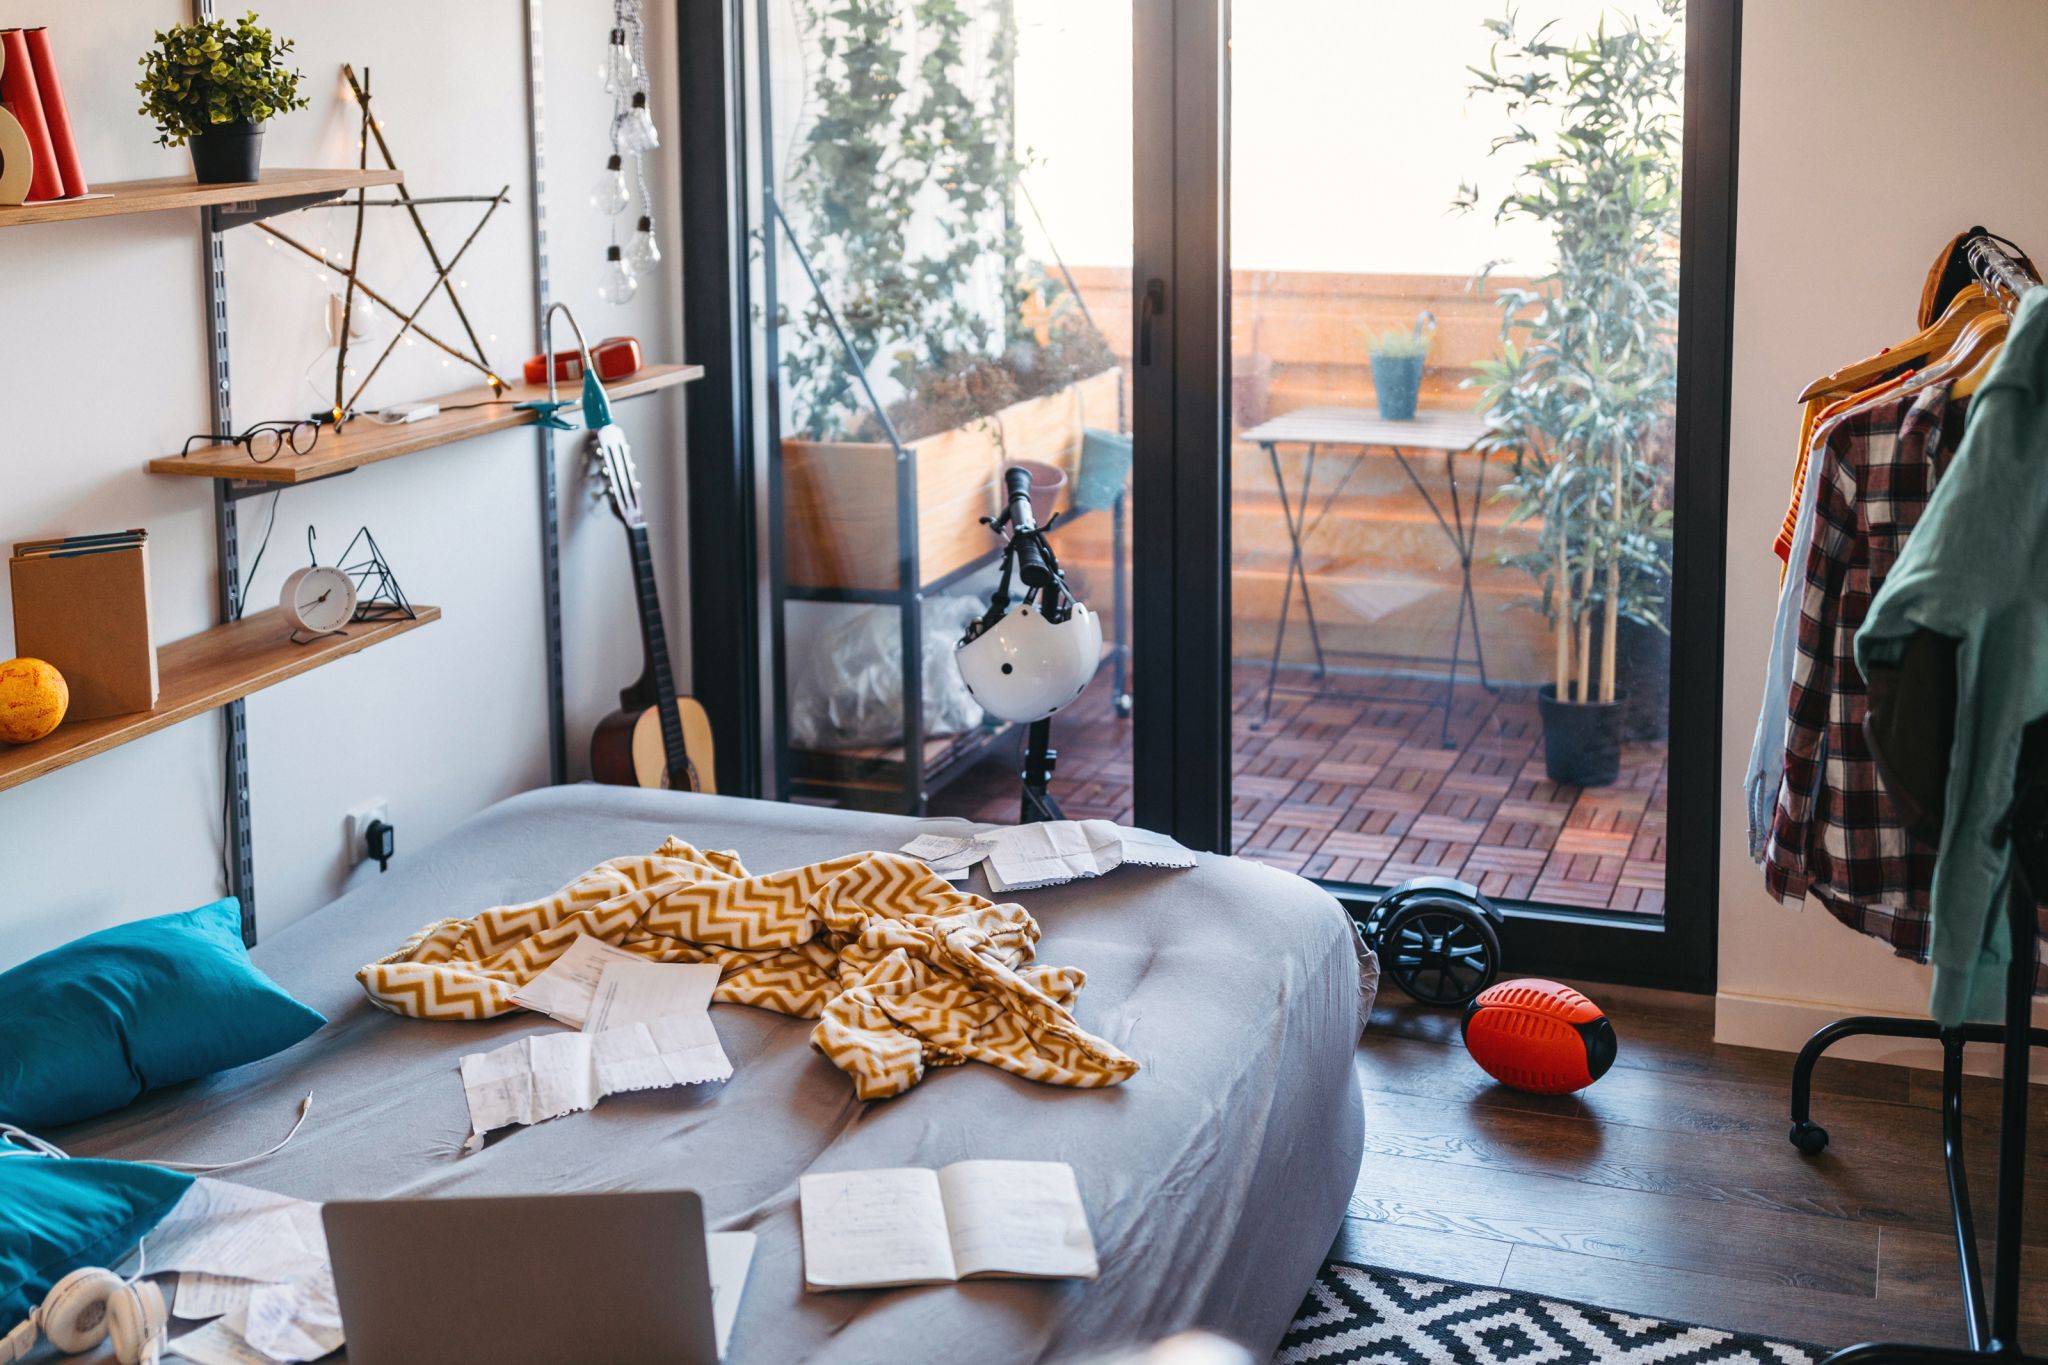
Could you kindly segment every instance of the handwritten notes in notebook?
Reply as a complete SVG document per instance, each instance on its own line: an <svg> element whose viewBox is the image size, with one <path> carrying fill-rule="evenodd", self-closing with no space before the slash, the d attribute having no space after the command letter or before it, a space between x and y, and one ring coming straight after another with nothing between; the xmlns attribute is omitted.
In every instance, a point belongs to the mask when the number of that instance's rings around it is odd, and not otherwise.
<svg viewBox="0 0 2048 1365"><path fill-rule="evenodd" d="M938 1169L908 1168L804 1175L799 1182L806 1286L810 1292L948 1282L972 1278L1096 1278L1098 1271L1096 1253L1073 1171L1067 1163L969 1160Z"/></svg>

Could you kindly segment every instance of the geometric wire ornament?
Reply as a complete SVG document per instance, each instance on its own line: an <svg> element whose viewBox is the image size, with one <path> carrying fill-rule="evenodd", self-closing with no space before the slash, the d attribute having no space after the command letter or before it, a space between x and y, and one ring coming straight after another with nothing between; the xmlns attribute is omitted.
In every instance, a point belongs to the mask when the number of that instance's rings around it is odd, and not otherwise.
<svg viewBox="0 0 2048 1365"><path fill-rule="evenodd" d="M357 605L351 620L358 622L417 619L416 614L370 531L364 525L341 555L340 571L353 579L357 587Z"/></svg>

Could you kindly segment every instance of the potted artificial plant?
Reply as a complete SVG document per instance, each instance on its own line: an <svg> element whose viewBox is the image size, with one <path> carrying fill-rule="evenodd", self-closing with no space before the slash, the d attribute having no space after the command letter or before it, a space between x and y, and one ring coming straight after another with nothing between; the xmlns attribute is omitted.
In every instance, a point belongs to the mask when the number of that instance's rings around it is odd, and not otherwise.
<svg viewBox="0 0 2048 1365"><path fill-rule="evenodd" d="M1382 420L1405 421L1414 419L1427 356L1434 336L1435 322L1433 315L1424 310L1411 330L1389 330L1371 339L1368 349L1378 410Z"/></svg>
<svg viewBox="0 0 2048 1365"><path fill-rule="evenodd" d="M1495 154L1541 144L1530 123L1550 126L1552 147L1522 163L1495 217L1531 219L1550 228L1557 256L1555 267L1525 288L1501 291L1503 354L1481 367L1490 428L1483 447L1513 452L1517 470L1500 495L1514 502L1510 520L1538 522L1538 546L1508 560L1536 578L1555 641L1554 676L1540 696L1547 770L1553 782L1590 787L1615 781L1629 696L1617 663L1626 654L1660 666L1657 650L1622 649L1622 622L1662 633L1669 575L1670 495L1676 393L1681 59L1676 10L1668 5L1661 26L1605 25L1572 46L1517 35L1513 16L1487 24L1497 42L1474 90L1503 100L1513 132L1495 140ZM1459 206L1473 207L1478 192L1464 185ZM1660 691L1667 680L1644 678Z"/></svg>
<svg viewBox="0 0 2048 1365"><path fill-rule="evenodd" d="M251 11L237 21L203 20L156 32L156 46L139 60L146 73L136 88L145 98L139 112L155 120L160 145L171 148L189 142L196 180L201 184L248 183L258 179L264 125L273 115L307 107L309 101L298 94L302 74L282 65L293 44L258 25Z"/></svg>
<svg viewBox="0 0 2048 1365"><path fill-rule="evenodd" d="M1007 0L984 5L887 0L805 0L800 9L811 76L809 127L785 187L792 235L830 294L831 313L819 299L779 321L790 425L781 447L787 581L812 587L894 590L909 547L898 545L896 439L915 453L916 548L920 578L930 580L987 554L993 542L977 518L997 512L1002 466L1032 460L1074 473L1089 429L1113 433L1119 427L1121 379L1113 353L1063 276L1027 268L1018 213L1022 165L1015 150L1015 15ZM870 401L870 386L889 418L885 428Z"/></svg>

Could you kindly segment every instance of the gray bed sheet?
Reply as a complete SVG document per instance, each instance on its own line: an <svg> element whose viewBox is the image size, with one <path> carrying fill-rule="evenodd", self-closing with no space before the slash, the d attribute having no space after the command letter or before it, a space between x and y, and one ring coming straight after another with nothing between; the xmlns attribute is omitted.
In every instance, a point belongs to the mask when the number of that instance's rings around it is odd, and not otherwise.
<svg viewBox="0 0 2048 1365"><path fill-rule="evenodd" d="M538 791L505 801L254 950L260 967L331 1022L310 1039L270 1060L148 1096L126 1110L53 1135L77 1155L194 1161L235 1159L274 1144L309 1091L315 1102L305 1130L280 1154L222 1177L310 1199L688 1188L701 1192L711 1227L760 1236L727 1360L737 1362L1059 1361L1201 1325L1270 1355L1337 1231L1360 1164L1363 1116L1352 1056L1358 1032L1358 973L1350 927L1334 900L1302 879L1246 861L1205 855L1191 872L1128 867L1103 878L1016 896L1042 923L1041 960L1085 968L1078 1020L1140 1060L1143 1071L1121 1087L1089 1091L1041 1086L978 1063L933 1072L903 1097L862 1104L845 1076L807 1045L810 1022L733 1004L712 1011L736 1075L727 1083L611 1097L593 1111L506 1132L469 1158L457 1058L556 1026L530 1014L475 1024L396 1018L369 1005L352 974L426 922L543 895L602 858L652 849L667 835L738 852L753 871L903 843L913 832L961 823L589 786ZM995 1281L891 1291L804 1293L796 1183L803 1172L943 1164L965 1158L1057 1159L1074 1165L1100 1253L1098 1282ZM494 1311L486 1294L474 1305L420 1305L429 1314Z"/></svg>

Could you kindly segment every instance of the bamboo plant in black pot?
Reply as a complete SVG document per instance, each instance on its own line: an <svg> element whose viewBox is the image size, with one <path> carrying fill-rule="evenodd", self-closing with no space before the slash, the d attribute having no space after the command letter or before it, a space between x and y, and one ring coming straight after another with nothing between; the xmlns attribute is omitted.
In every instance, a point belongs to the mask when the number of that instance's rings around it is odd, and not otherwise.
<svg viewBox="0 0 2048 1365"><path fill-rule="evenodd" d="M136 87L145 99L139 112L155 121L160 145L173 147L189 143L196 180L203 185L253 182L259 177L264 126L273 115L307 107L309 101L298 93L302 75L282 63L294 45L260 26L251 11L237 21L205 20L156 32L154 48L139 59L146 73Z"/></svg>
<svg viewBox="0 0 2048 1365"><path fill-rule="evenodd" d="M1526 287L1500 290L1503 354L1481 367L1490 432L1481 445L1514 453L1515 473L1501 493L1514 504L1510 520L1536 524L1536 546L1509 560L1535 577L1555 643L1554 676L1540 694L1548 775L1555 782L1594 787L1616 781L1629 697L1616 681L1624 621L1663 633L1669 574L1670 496L1675 424L1682 34L1677 6L1668 0L1661 20L1607 23L1574 44L1518 34L1513 16L1487 24L1496 41L1474 92L1502 101L1512 129L1493 148L1521 160L1496 216L1544 223L1552 234L1557 263ZM1462 187L1458 203L1473 208L1477 191Z"/></svg>

